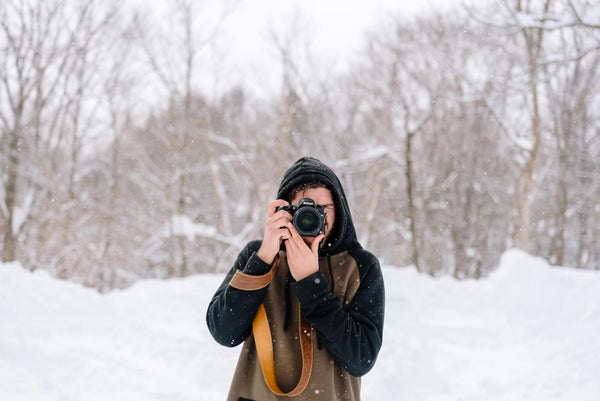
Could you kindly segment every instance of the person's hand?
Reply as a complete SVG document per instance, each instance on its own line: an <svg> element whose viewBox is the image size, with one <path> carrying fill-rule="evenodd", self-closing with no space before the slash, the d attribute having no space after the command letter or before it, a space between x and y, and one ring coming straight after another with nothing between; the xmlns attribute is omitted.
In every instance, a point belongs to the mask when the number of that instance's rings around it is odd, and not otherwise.
<svg viewBox="0 0 600 401"><path fill-rule="evenodd" d="M277 206L286 206L290 203L284 200L279 199L269 202L267 219L265 225L264 235L262 244L257 253L258 257L266 263L271 264L278 253L282 242L290 237L290 233L287 227L292 220L292 217L290 213L282 210L276 211Z"/></svg>
<svg viewBox="0 0 600 401"><path fill-rule="evenodd" d="M299 281L318 271L319 270L318 259L319 246L325 235L322 234L312 239L310 246L305 242L304 238L300 235L291 222L288 222L288 230L291 235L284 243L286 248L287 259L291 274L296 281Z"/></svg>

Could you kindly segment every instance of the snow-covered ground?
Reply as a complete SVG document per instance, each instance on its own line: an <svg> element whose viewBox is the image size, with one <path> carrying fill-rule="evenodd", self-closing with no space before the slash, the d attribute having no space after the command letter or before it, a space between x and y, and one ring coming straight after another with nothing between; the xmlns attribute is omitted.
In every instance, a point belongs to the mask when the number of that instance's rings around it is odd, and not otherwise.
<svg viewBox="0 0 600 401"><path fill-rule="evenodd" d="M600 272L549 267L544 261L513 250L505 253L499 267L489 278L478 281L457 281L451 278L433 278L419 274L413 269L384 268L387 298L383 349L375 368L363 378L363 400L465 400L529 400L600 401ZM5 401L191 401L224 399L239 350L221 347L212 340L205 324L205 310L210 297L222 279L223 275L204 275L165 281L143 281L128 289L103 295L71 283L53 279L43 272L29 273L15 263L0 265L0 400Z"/></svg>

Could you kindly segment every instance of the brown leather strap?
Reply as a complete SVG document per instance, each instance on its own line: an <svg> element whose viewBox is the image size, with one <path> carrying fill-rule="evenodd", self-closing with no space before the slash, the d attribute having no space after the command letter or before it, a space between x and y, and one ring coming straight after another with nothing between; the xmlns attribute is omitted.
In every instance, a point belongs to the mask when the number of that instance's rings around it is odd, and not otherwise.
<svg viewBox="0 0 600 401"><path fill-rule="evenodd" d="M306 320L302 318L301 307L299 304L299 334L302 357L302 371L300 379L298 383L294 389L287 393L283 392L278 386L275 374L273 347L272 337L265 308L261 303L253 322L253 334L259 360L265 381L270 390L275 394L289 397L296 396L302 393L308 384L312 370L313 357L312 334L312 327ZM243 290L257 290L265 287L270 284L278 269L279 265L279 257L277 257L270 271L266 274L257 276L245 274L238 270L231 279L229 285L235 288Z"/></svg>
<svg viewBox="0 0 600 401"><path fill-rule="evenodd" d="M273 351L273 343L269 325L264 305L261 304L253 322L253 333L258 356L265 381L270 390L275 394L290 397L300 395L307 386L311 375L313 358L312 333L312 327L306 320L302 318L301 309L299 305L299 334L302 356L302 372L299 381L294 389L286 393L281 390L276 381Z"/></svg>
<svg viewBox="0 0 600 401"><path fill-rule="evenodd" d="M279 257L277 257L270 271L263 275L249 275L237 270L232 278L229 283L229 285L235 288L243 290L257 290L265 287L269 285L276 273L279 265Z"/></svg>

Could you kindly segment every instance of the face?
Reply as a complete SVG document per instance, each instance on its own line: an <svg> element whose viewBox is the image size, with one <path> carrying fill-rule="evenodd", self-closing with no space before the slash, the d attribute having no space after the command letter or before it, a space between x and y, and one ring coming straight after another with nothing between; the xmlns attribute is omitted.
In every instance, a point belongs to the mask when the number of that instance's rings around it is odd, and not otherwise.
<svg viewBox="0 0 600 401"><path fill-rule="evenodd" d="M326 213L325 220L325 236L324 240L327 240L333 226L335 219L335 211L333 198L329 189L322 187L316 187L297 192L292 200L291 204L295 205L298 204L301 199L308 198L314 200L315 204L318 205L323 206ZM305 241L310 246L316 237L303 237Z"/></svg>

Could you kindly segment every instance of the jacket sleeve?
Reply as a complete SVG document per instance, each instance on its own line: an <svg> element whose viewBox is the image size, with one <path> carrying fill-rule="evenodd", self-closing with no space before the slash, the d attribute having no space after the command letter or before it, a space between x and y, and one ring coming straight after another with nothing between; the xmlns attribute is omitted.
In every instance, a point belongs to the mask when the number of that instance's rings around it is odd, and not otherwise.
<svg viewBox="0 0 600 401"><path fill-rule="evenodd" d="M320 271L300 281L293 283L292 287L302 306L304 317L312 324L326 348L334 357L351 375L359 377L365 374L373 367L382 344L385 299L383 278L378 260L368 252L362 250L355 258L360 267L360 286L352 301L345 310L338 296L331 292L324 275Z"/></svg>
<svg viewBox="0 0 600 401"><path fill-rule="evenodd" d="M252 241L239 254L233 267L228 273L209 304L206 315L207 326L214 339L223 346L233 347L243 342L251 332L253 320L259 307L266 295L268 287L257 290L249 291L237 289L229 285L232 278L237 270L249 275L260 275L268 272L271 266L260 259L255 252L260 248L261 241Z"/></svg>

